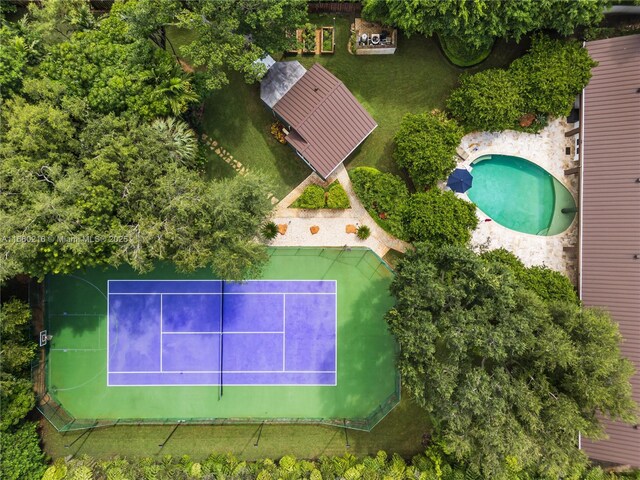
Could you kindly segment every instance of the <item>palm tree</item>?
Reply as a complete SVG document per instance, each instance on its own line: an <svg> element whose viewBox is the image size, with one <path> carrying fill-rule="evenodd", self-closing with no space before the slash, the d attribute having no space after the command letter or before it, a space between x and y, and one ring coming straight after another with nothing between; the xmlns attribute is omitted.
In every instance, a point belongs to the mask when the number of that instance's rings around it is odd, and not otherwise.
<svg viewBox="0 0 640 480"><path fill-rule="evenodd" d="M198 94L193 90L193 86L191 85L189 76L180 71L176 71L170 78L162 83L157 92L165 97L173 114L177 116L184 112L187 108L189 104L199 100Z"/></svg>
<svg viewBox="0 0 640 480"><path fill-rule="evenodd" d="M155 119L151 125L153 129L157 131L169 147L171 158L186 165L191 164L196 158L198 151L198 144L196 135L186 122L172 117Z"/></svg>

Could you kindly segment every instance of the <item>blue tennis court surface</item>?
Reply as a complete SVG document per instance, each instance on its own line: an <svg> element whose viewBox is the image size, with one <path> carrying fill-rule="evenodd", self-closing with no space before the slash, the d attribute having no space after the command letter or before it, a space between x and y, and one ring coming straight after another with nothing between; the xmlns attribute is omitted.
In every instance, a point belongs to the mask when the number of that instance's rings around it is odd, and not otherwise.
<svg viewBox="0 0 640 480"><path fill-rule="evenodd" d="M202 280L187 281L175 280L168 281L152 280L147 281L109 280L108 288L108 386L175 385L328 385L336 385L337 325L336 308L337 294L335 281L251 281L242 283Z"/></svg>

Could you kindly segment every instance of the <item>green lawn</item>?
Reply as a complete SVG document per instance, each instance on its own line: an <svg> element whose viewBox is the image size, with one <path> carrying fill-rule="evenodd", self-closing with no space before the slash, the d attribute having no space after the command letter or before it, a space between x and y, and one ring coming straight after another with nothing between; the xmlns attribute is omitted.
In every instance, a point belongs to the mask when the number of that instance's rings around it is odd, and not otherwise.
<svg viewBox="0 0 640 480"><path fill-rule="evenodd" d="M172 430L173 425L159 426L121 426L100 428L93 431L76 431L63 434L57 432L47 421L43 421L41 434L45 451L52 459L73 454L78 455L86 454L98 458L109 458L117 455L131 457L150 456L158 459L167 454L178 456L186 454L197 460L202 460L212 453L232 453L243 459L252 460L263 458L279 458L288 453L299 458L316 458L322 455L341 455L348 451L357 456L374 454L379 450L396 453L408 458L422 451L421 438L429 429L424 412L411 400L404 398L400 404L370 432L351 430L347 432L350 448L346 449L345 432L341 428L325 426L265 424L257 447L253 447L257 439L258 425L192 426L180 426L162 449L158 445L163 442Z"/></svg>
<svg viewBox="0 0 640 480"><path fill-rule="evenodd" d="M436 40L417 35L407 38L400 33L396 55L356 56L347 53L350 20L343 16L335 16L336 50L335 54L287 56L283 60L298 60L307 68L317 62L322 64L342 80L378 123L378 127L347 161L347 167L373 166L385 171L399 173L392 157L394 135L405 113L429 111L434 108L443 108L446 98L464 70L451 65L444 56ZM274 184L274 194L280 199L311 172L288 146L279 144L268 132L273 118L259 98L259 84L247 85L239 74L230 74L230 84L206 98L203 125L203 131L216 140L236 158L251 170L259 171ZM480 65L468 70L472 72L494 66L505 66L522 53L524 47L498 40L490 57ZM226 176L236 174L223 161L213 155L207 171L213 176ZM311 15L311 22L321 26L334 26L333 16ZM167 32L177 46L188 38L188 32L173 30Z"/></svg>

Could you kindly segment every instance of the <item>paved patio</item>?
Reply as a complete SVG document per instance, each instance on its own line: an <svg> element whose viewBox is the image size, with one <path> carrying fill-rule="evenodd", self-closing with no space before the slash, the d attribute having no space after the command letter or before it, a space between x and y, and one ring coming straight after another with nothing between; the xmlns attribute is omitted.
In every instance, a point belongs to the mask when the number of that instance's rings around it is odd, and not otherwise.
<svg viewBox="0 0 640 480"><path fill-rule="evenodd" d="M336 171L325 182L314 173L309 176L283 199L278 204L272 219L276 224L287 224L287 231L285 235L278 235L270 244L274 246L367 246L382 258L391 248L404 253L410 245L392 236L377 225L357 198L345 167L341 164ZM324 187L337 179L341 183L349 198L351 208L342 210L322 209L309 210L294 208L288 208L310 183L315 183ZM366 225L372 230L369 238L361 241L354 233L346 233L346 225ZM310 231L311 226L319 226L319 232L312 235Z"/></svg>
<svg viewBox="0 0 640 480"><path fill-rule="evenodd" d="M563 118L552 122L538 134L530 134L512 131L496 132L475 132L467 135L462 139L461 147L468 155L468 159L459 161L458 167L467 167L478 157L489 154L501 154L518 156L537 164L549 172L567 188L578 202L578 175L565 176L564 170L574 167L573 154L567 155L564 148L573 142L565 137L565 132L570 129ZM577 215L572 224L565 232L554 236L539 236L514 231L500 225L494 221L484 222L489 217L478 209L477 212L480 222L478 227L473 233L471 244L476 250L504 248L514 253L528 266L541 265L566 273L574 281L576 273L575 256L564 251L563 247L577 245ZM463 198L469 200L465 194L458 194Z"/></svg>

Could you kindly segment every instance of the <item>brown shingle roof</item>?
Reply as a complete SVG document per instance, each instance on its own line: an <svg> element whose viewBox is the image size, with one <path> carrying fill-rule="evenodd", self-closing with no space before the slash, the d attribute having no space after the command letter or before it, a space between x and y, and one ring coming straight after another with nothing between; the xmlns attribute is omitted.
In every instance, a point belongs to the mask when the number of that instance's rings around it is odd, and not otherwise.
<svg viewBox="0 0 640 480"><path fill-rule="evenodd" d="M319 64L315 64L298 81L272 108L294 131L286 139L324 179L376 128L377 124L344 85L341 81Z"/></svg>
<svg viewBox="0 0 640 480"><path fill-rule="evenodd" d="M635 182L640 176L640 49L640 34L590 42L586 45L590 54L599 64L593 71L593 76L583 95L581 145L582 164L581 205L580 294L585 305L605 307L619 325L623 338L622 353L635 363L637 371L632 380L633 398L640 403L640 259L634 259L634 255L640 255L640 183ZM620 423L606 421L605 426L610 439L597 442L583 442L584 449L593 459L640 466L640 429Z"/></svg>

